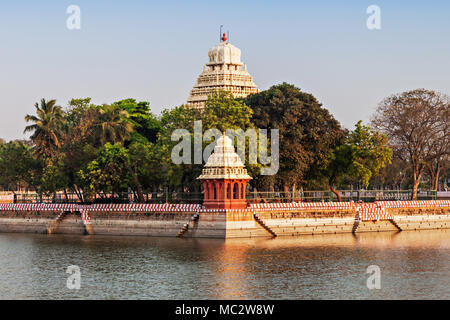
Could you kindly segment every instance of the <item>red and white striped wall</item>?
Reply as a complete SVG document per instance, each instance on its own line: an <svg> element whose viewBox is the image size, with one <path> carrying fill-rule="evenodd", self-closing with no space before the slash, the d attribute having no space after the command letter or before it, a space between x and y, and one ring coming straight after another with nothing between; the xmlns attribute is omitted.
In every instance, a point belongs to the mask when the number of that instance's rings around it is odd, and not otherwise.
<svg viewBox="0 0 450 320"><path fill-rule="evenodd" d="M367 204L363 204L363 205L356 206L356 219L362 221L388 220L393 220L393 216L390 213L386 212L385 208L384 207L380 207L376 204L372 204L368 205Z"/></svg>
<svg viewBox="0 0 450 320"><path fill-rule="evenodd" d="M388 220L392 219L392 215L386 212L385 208L407 208L430 207L450 207L450 200L425 200L423 201L378 201L374 203L332 202L301 202L283 203L251 204L247 209L206 209L199 204L100 204L88 205L66 204L0 204L0 211L81 211L84 224L90 224L90 212L197 212L207 212L212 213L217 212L243 212L293 210L291 209L304 210L354 210L356 214L356 219L363 221L378 220Z"/></svg>
<svg viewBox="0 0 450 320"><path fill-rule="evenodd" d="M355 202L292 202L290 203L271 203L255 204L251 204L250 207L255 210L265 210L269 209L276 210L282 210L297 209L312 210L321 209L340 210L344 210L351 209L355 207Z"/></svg>
<svg viewBox="0 0 450 320"><path fill-rule="evenodd" d="M377 201L375 202L378 206L386 208L404 208L425 207L450 207L450 200L421 200L419 201Z"/></svg>
<svg viewBox="0 0 450 320"><path fill-rule="evenodd" d="M78 205L74 204L13 204L7 203L9 204L0 204L0 210L3 211L77 211Z"/></svg>
<svg viewBox="0 0 450 320"><path fill-rule="evenodd" d="M87 205L65 204L0 204L0 211L78 211L82 210L89 211L95 211L106 212L110 211L114 212L118 211L127 212L195 212L201 209L203 207L198 204L101 204Z"/></svg>

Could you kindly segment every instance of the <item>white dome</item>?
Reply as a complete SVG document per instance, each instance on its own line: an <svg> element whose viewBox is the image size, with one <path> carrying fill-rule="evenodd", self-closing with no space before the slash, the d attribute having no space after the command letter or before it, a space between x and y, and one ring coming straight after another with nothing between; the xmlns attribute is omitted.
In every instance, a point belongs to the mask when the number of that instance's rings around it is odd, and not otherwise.
<svg viewBox="0 0 450 320"><path fill-rule="evenodd" d="M247 172L241 159L234 149L232 140L227 135L222 135L218 140L213 152L208 159L203 170L202 169L202 175L196 179L251 179Z"/></svg>
<svg viewBox="0 0 450 320"><path fill-rule="evenodd" d="M218 140L213 152L208 159L204 167L238 167L243 168L244 166L239 155L235 152L232 140L226 135L222 135Z"/></svg>
<svg viewBox="0 0 450 320"><path fill-rule="evenodd" d="M227 42L222 42L210 49L208 53L209 59L208 65L225 64L242 65L241 59L241 50L238 48Z"/></svg>

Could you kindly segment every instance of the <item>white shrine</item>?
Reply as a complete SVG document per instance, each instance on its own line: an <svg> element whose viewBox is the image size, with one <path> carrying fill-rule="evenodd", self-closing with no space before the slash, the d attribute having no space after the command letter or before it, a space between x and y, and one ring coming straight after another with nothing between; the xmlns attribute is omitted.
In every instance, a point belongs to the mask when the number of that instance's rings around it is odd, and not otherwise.
<svg viewBox="0 0 450 320"><path fill-rule="evenodd" d="M208 209L242 209L247 207L246 196L246 187L247 183L251 178L248 174L241 159L234 149L232 140L227 135L222 135L218 140L213 152L209 157L200 176L196 179L202 180L204 191L204 200L203 205Z"/></svg>

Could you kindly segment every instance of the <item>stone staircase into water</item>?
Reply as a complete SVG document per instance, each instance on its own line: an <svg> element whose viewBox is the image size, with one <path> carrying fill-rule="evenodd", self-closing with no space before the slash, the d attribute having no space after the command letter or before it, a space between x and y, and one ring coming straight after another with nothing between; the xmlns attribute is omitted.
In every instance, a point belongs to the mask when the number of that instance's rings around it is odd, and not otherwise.
<svg viewBox="0 0 450 320"><path fill-rule="evenodd" d="M265 224L263 220L259 218L259 217L254 211L253 216L256 222L268 232L273 236L271 237L277 237L277 234Z"/></svg>
<svg viewBox="0 0 450 320"><path fill-rule="evenodd" d="M64 219L68 214L70 212L66 211L64 211L60 213L54 221L51 221L49 225L47 230L48 234L53 234L58 228L58 227Z"/></svg>
<svg viewBox="0 0 450 320"><path fill-rule="evenodd" d="M388 221L392 222L390 223L393 225L400 231L402 231L401 227L392 219Z"/></svg>
<svg viewBox="0 0 450 320"><path fill-rule="evenodd" d="M200 214L198 213L200 212L196 212L190 219L187 223L184 224L184 225L177 235L177 237L182 237L189 229L191 223L194 223L194 225L198 222Z"/></svg>
<svg viewBox="0 0 450 320"><path fill-rule="evenodd" d="M356 217L353 225L352 232L354 234L355 234L361 221L357 218Z"/></svg>

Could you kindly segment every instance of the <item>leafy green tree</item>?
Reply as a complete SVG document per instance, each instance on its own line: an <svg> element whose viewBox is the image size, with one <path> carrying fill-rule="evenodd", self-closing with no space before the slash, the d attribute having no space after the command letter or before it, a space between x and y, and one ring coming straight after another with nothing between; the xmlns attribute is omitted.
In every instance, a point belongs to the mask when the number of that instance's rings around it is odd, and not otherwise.
<svg viewBox="0 0 450 320"><path fill-rule="evenodd" d="M150 110L150 106L149 102L144 101L138 102L134 99L130 98L113 103L113 105L116 105L127 112L129 114L129 118L134 126L134 131L132 135L132 140L138 140L142 142L148 141L154 143L157 141L158 134L161 129L160 123L156 116L152 114Z"/></svg>
<svg viewBox="0 0 450 320"><path fill-rule="evenodd" d="M86 168L89 163L95 159L98 152L98 149L90 144L79 142L81 141L72 141L74 142L64 146L64 151L63 155L58 163L62 165L61 169L65 174L67 180L67 184L64 189L68 189L68 191L75 192L80 201L84 202L87 200L84 195L89 195L91 189L89 183L78 174L82 170Z"/></svg>
<svg viewBox="0 0 450 320"><path fill-rule="evenodd" d="M82 119L89 108L95 107L91 102L91 98L74 98L69 101L67 109L63 112L64 122L64 130L66 131L70 129L79 124Z"/></svg>
<svg viewBox="0 0 450 320"><path fill-rule="evenodd" d="M368 126L362 125L362 121L359 121L356 125L355 129L351 132L348 142L352 150L352 163L350 167L350 174L360 179L366 188L369 184L370 178L382 168L391 163L392 155L392 150L388 146L388 140L386 135L383 135L373 130Z"/></svg>
<svg viewBox="0 0 450 320"><path fill-rule="evenodd" d="M256 129L252 121L253 110L247 105L243 99L235 99L231 92L218 90L211 93L206 101L204 110L202 112L195 114L195 120L202 120L203 133L209 129L217 129L224 134L229 130L241 130L242 135L249 129ZM258 175L261 165L250 163L249 154L250 147L258 148L259 137L254 141L249 137L243 141L236 138L234 142L235 150L246 150L243 161L247 168L250 176L254 177ZM197 166L195 172L195 177L191 177L194 179L201 173L202 166ZM204 149L212 140L203 142Z"/></svg>
<svg viewBox="0 0 450 320"><path fill-rule="evenodd" d="M202 120L203 126L205 130L215 128L224 133L228 129L245 129L251 127L251 120L253 112L251 108L244 103L244 102L234 98L230 92L222 91L214 91L209 96L206 102L203 112L195 114L196 120Z"/></svg>
<svg viewBox="0 0 450 320"><path fill-rule="evenodd" d="M134 121L125 109L130 109L135 101L130 99L110 105L97 106L92 104L90 98L83 99L72 99L69 103L69 109L64 113L65 123L65 129L62 135L62 146L58 159L54 159L45 172L53 172L57 177L59 172L64 173L65 179L50 179L51 175L45 175L46 188L50 189L59 186L60 190L76 192L80 201L85 201L85 195L91 198L93 189L89 179L82 178L80 172L88 172L88 165L92 167L93 163L98 157L99 153L107 143L116 144L124 144L128 148L130 144L148 144L147 138L142 136L135 131L140 125L135 121L140 119L138 110L134 110ZM144 105L142 113L148 112L148 103L138 103ZM137 188L142 191L136 184L131 182L130 188ZM152 120L149 116L146 120ZM102 185L98 184L97 188Z"/></svg>
<svg viewBox="0 0 450 320"><path fill-rule="evenodd" d="M155 190L155 187L164 184L168 166L161 160L162 158L161 151L157 148L160 146L150 143L138 143L140 142L131 144L128 148L128 163L130 174L130 188L137 194L139 202L143 202L145 201L143 193L144 190Z"/></svg>
<svg viewBox="0 0 450 320"><path fill-rule="evenodd" d="M257 128L279 129L280 161L279 171L276 176L257 177L256 184L264 186L270 185L271 190L277 185L288 191L290 186L295 190L299 184L306 184L317 176L319 168L324 165L330 149L341 142L345 135L345 132L340 125L324 107L310 94L303 92L291 84L284 83L273 86L269 89L247 97L246 102L254 111L252 121Z"/></svg>
<svg viewBox="0 0 450 320"><path fill-rule="evenodd" d="M43 163L41 159L36 159L33 155L32 149L30 147L19 141L12 141L4 144L0 144L0 183L7 186L11 190L17 190L18 187L25 188L31 187L39 192L40 188L40 183Z"/></svg>
<svg viewBox="0 0 450 320"><path fill-rule="evenodd" d="M65 126L62 136L62 145L58 157L51 163L59 169L53 168L57 172L62 172L65 179L61 179L65 185L61 188L65 193L70 192L75 192L81 202L85 202L84 195L89 193L89 185L77 175L79 171L86 168L87 164L96 158L98 150L101 146L99 124L98 124L100 117L99 107L91 103L91 98L83 98L81 99L72 99L66 112L64 112Z"/></svg>
<svg viewBox="0 0 450 320"><path fill-rule="evenodd" d="M196 111L183 105L174 108L163 110L160 118L161 128L157 142L155 145L158 152L161 163L166 169L166 176L162 187L173 188L174 191L177 186L182 186L183 172L189 172L188 165L176 165L172 162L171 155L171 149L178 143L171 140L171 136L175 129L182 129L193 130Z"/></svg>
<svg viewBox="0 0 450 320"><path fill-rule="evenodd" d="M194 153L191 154L191 164L185 164L177 165L173 164L170 158L171 150L179 142L170 140L172 133L177 129L187 129L190 133L191 142L193 143L194 139L194 121L202 121L202 134L209 129L217 129L222 132L228 129L240 129L245 130L252 127L251 119L252 111L243 101L236 100L231 93L222 91L215 91L210 94L203 110L202 111L190 108L184 105L170 110L163 111L161 118L161 130L158 142L160 151L165 150L168 156L165 156L163 161L167 166L167 184L179 190L188 191L199 192L201 185L196 179L201 173L203 165L194 163ZM212 137L210 141L202 141L202 150L213 141Z"/></svg>
<svg viewBox="0 0 450 320"><path fill-rule="evenodd" d="M98 132L100 136L100 142L104 145L109 142L113 144L119 143L121 144L130 138L133 128L132 124L128 120L129 116L128 112L127 112L116 105L104 105L99 108L99 118L97 124L99 130Z"/></svg>
<svg viewBox="0 0 450 320"><path fill-rule="evenodd" d="M63 113L61 107L56 105L56 100L45 101L45 99L42 99L40 105L36 102L35 106L36 110L36 115L26 115L25 121L34 123L25 127L24 133L28 132L32 132L31 139L35 144L35 152L38 157L50 157L55 156L58 150L61 146L60 138L60 134L63 118Z"/></svg>
<svg viewBox="0 0 450 320"><path fill-rule="evenodd" d="M61 190L64 190L67 196L67 187L69 183L69 177L66 173L64 169L63 162L60 161L61 157L47 161L45 166L43 167L41 181L40 185L41 185L40 191L44 194L49 195Z"/></svg>
<svg viewBox="0 0 450 320"><path fill-rule="evenodd" d="M83 181L89 186L88 194L90 198L95 194L117 193L123 191L127 191L127 189L130 184L130 176L128 150L119 144L114 144L106 143L98 152L96 159L90 162L84 170L80 170L78 174Z"/></svg>
<svg viewBox="0 0 450 320"><path fill-rule="evenodd" d="M388 146L388 141L386 136L372 130L369 126L365 126L359 121L344 143L337 146L329 152L328 165L324 168L327 172L328 181L330 189L337 197L340 202L341 198L339 192L335 189L335 185L341 179L348 177L358 178L367 189L371 177L379 172L380 169L391 163L392 151Z"/></svg>

